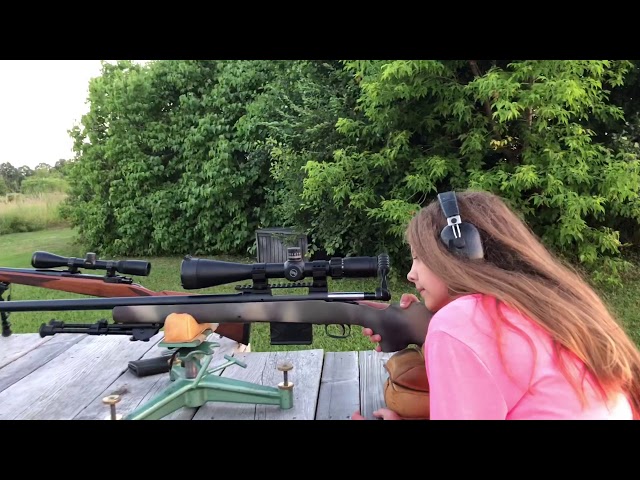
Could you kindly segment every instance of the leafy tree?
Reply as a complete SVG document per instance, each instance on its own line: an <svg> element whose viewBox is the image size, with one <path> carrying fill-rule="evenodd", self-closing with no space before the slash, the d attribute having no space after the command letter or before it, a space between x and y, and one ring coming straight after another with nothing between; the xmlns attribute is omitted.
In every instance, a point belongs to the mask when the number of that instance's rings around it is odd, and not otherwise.
<svg viewBox="0 0 640 480"><path fill-rule="evenodd" d="M548 245L591 268L619 265L612 260L622 249L618 231L610 227L607 218L625 218L638 224L638 158L594 141L595 132L586 126L595 119L601 122L624 119L623 110L608 101L609 90L621 86L632 65L626 61L431 61L353 61L344 63L360 84L359 108L364 112L365 120L341 119L337 129L352 140L351 146L335 152L332 162L308 162L304 196L309 203L328 198L355 222L343 241L370 251L386 244L399 256L403 229L410 215L442 190L450 189L481 188L498 193L514 205Z"/></svg>
<svg viewBox="0 0 640 480"><path fill-rule="evenodd" d="M9 162L5 162L0 165L0 175L4 180L6 185L10 192L18 192L20 189L21 175L20 171Z"/></svg>
<svg viewBox="0 0 640 480"><path fill-rule="evenodd" d="M314 248L342 255L388 250L399 269L408 258L402 235L408 218L441 190L481 188L501 194L517 209L549 246L589 268L616 269L624 243L638 240L633 234L640 220L638 146L638 70L635 61L428 60L424 61L316 61L158 61L142 67L129 61L103 65L102 75L90 82L90 111L72 131L76 157L63 166L72 186L66 211L89 244L113 254L247 253L252 249L255 229L275 224L300 227L312 236Z"/></svg>
<svg viewBox="0 0 640 480"><path fill-rule="evenodd" d="M318 204L310 205L301 200L305 178L304 167L308 161L321 162L331 160L334 151L344 144L345 138L334 128L339 118L355 116L354 111L359 88L352 80L349 72L344 70L340 62L327 60L291 62L285 65L276 78L266 87L264 92L250 107L242 124L255 126L254 130L247 130L255 140L251 154L270 167L267 173L273 181L265 185L268 206L267 215L261 219L263 226L292 226L307 233L311 238L310 251L327 250L337 254L341 249L340 240L350 224L335 205L323 200Z"/></svg>
<svg viewBox="0 0 640 480"><path fill-rule="evenodd" d="M34 174L34 171L28 166L24 165L20 167L19 166L18 171L21 179L24 179Z"/></svg>
<svg viewBox="0 0 640 480"><path fill-rule="evenodd" d="M113 254L209 253L242 253L248 249L265 203L260 183L268 180L268 168L248 156L251 141L238 126L248 107L272 77L279 64L265 61L157 61L144 67L127 62L104 65L102 76L93 80L90 86L90 111L73 131L76 155L69 175L73 185L67 208L69 218L77 224L86 242Z"/></svg>

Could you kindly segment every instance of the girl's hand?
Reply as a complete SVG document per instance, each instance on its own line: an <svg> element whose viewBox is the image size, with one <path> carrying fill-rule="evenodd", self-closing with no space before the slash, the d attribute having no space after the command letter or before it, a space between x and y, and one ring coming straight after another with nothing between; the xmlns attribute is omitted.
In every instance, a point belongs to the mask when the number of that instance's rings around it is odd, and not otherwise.
<svg viewBox="0 0 640 480"><path fill-rule="evenodd" d="M406 293L402 295L400 302L400 307L405 308L407 308L411 303L418 302L419 304L420 300L417 297L417 296L413 294L408 294Z"/></svg>
<svg viewBox="0 0 640 480"><path fill-rule="evenodd" d="M373 412L374 417L378 417L377 420L402 420L402 418L395 412L387 408L381 408ZM352 416L352 420L366 420L366 418L361 415L359 411L355 411Z"/></svg>
<svg viewBox="0 0 640 480"><path fill-rule="evenodd" d="M369 328L363 328L362 330L362 334L369 337L369 340L373 343L379 343L381 340L381 336L378 334L374 334L374 332ZM381 352L381 347L377 344L374 349L378 352Z"/></svg>
<svg viewBox="0 0 640 480"><path fill-rule="evenodd" d="M405 293L402 296L399 304L401 308L407 308L411 304L415 302L419 303L419 299L414 295ZM370 328L362 328L362 334L369 337L369 340L373 343L378 343L381 341L381 337L379 334L375 334ZM381 348L378 344L375 348L375 351L381 352Z"/></svg>

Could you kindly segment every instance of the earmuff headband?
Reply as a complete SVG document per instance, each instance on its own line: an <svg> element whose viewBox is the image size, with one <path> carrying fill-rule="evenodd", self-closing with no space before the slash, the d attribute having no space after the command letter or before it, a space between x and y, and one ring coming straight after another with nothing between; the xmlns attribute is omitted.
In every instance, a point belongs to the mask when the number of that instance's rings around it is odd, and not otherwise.
<svg viewBox="0 0 640 480"><path fill-rule="evenodd" d="M456 197L454 192L446 192L438 194L438 199L442 210L447 220L447 225L451 227L455 238L461 238L462 236L460 228L460 224L462 221L460 215Z"/></svg>

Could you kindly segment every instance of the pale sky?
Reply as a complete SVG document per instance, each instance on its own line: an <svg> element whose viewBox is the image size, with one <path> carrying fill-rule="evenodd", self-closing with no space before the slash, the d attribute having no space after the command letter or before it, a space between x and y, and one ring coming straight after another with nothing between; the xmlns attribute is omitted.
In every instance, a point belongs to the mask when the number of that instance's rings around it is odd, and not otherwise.
<svg viewBox="0 0 640 480"><path fill-rule="evenodd" d="M101 69L100 60L0 60L0 163L8 162L17 168L26 165L33 168L40 163L47 163L52 166L60 159L69 159L73 157L72 147L73 143L67 132L75 125L88 110L89 106L85 103L88 95L89 80L100 75Z"/></svg>

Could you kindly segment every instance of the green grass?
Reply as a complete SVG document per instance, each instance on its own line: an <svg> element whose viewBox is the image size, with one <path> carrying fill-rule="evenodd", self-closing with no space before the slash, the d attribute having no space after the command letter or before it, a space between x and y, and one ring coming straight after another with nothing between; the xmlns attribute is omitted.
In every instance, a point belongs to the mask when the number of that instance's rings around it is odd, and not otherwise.
<svg viewBox="0 0 640 480"><path fill-rule="evenodd" d="M0 267L31 268L31 257L34 251L43 250L60 255L83 257L88 250L75 243L75 232L67 227L33 232L0 235ZM269 339L269 324L252 324L251 345L252 351L275 351L320 348L331 351L371 350L372 345L361 333L361 327L353 326L349 337L342 339L331 338L326 334L323 326L313 326L314 337L312 345L297 345L271 346ZM624 287L603 289L601 293L637 344L640 345L640 268L636 267L625 275ZM109 318L109 310L91 311L37 312L13 312L10 316L13 332L18 333L37 332L40 325L54 318L61 321L79 323L92 323L102 318ZM162 290L187 291L180 286L180 267L182 256L170 257L144 257L152 266L149 277L133 277L135 281L152 290ZM82 295L21 285L13 284L10 291L12 300L25 300L79 298L90 298ZM373 291L378 285L375 279L351 279L335 280L329 279L329 291ZM414 288L405 281L392 280L390 286L392 293L392 302L397 302L404 292L414 293ZM236 293L235 285L249 283L245 281L227 285L192 291L189 293ZM283 289L273 292L277 294L300 294L307 291L300 289ZM217 257L221 260L247 262L252 260L245 258ZM103 275L101 271L85 270L86 273ZM339 330L332 329L333 333L340 333ZM275 278L273 283L280 283Z"/></svg>
<svg viewBox="0 0 640 480"><path fill-rule="evenodd" d="M41 231L24 233L16 233L0 235L0 266L16 268L31 268L31 257L33 253L38 250L48 250L59 255L70 256L78 256L83 255L81 247L75 243L75 232L68 228L56 228Z"/></svg>
<svg viewBox="0 0 640 480"><path fill-rule="evenodd" d="M66 194L58 192L25 195L21 194L10 194L0 198L0 235L6 234L39 231L54 228L63 227L67 223L61 216L59 207L65 198Z"/></svg>
<svg viewBox="0 0 640 480"><path fill-rule="evenodd" d="M640 346L640 258L635 257L630 259L634 265L629 272L624 273L622 281L623 286L617 287L604 288L600 290L601 295L615 316L619 319L636 344Z"/></svg>

